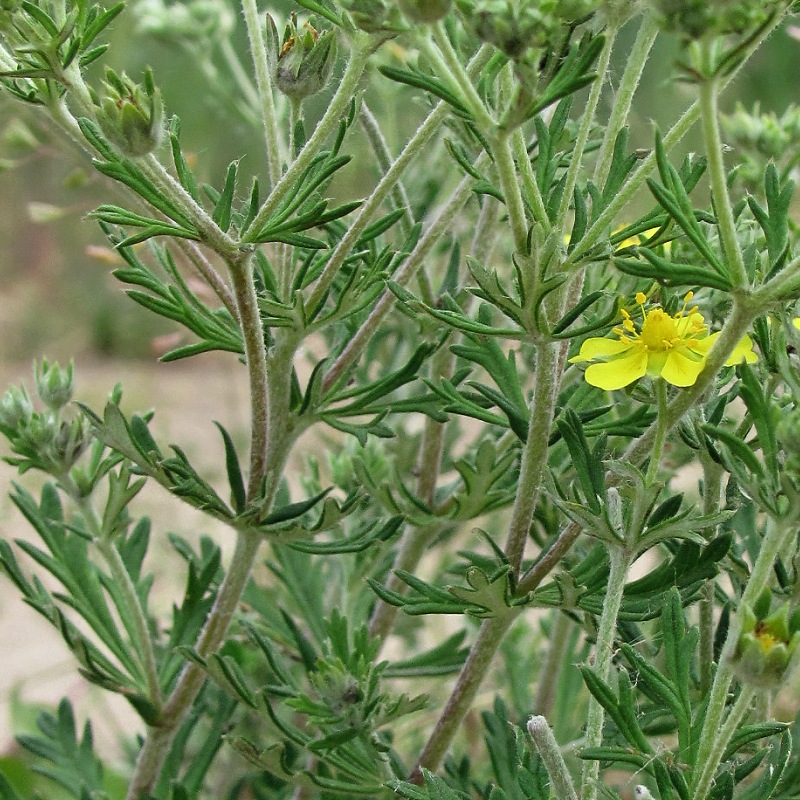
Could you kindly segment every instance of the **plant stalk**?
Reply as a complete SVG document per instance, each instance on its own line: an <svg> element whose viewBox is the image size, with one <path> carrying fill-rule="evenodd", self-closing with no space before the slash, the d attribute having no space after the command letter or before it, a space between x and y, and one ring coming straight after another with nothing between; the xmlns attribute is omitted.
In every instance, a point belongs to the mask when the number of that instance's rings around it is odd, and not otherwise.
<svg viewBox="0 0 800 800"><path fill-rule="evenodd" d="M594 670L604 682L608 681L612 665L614 634L621 605L627 573L632 559L625 547L611 546L609 553L610 570L602 614L600 618L595 651ZM590 748L599 747L602 743L604 715L603 706L592 696L589 701L586 731L586 747ZM598 782L600 762L595 760L588 760L583 763L581 782L581 800L596 800L598 792Z"/></svg>
<svg viewBox="0 0 800 800"><path fill-rule="evenodd" d="M254 68L265 139L267 166L271 189L275 187L280 179L281 165L278 126L274 100L272 77L269 70L269 59L259 17L256 0L242 0L242 7ZM290 150L292 145L290 140Z"/></svg>
<svg viewBox="0 0 800 800"><path fill-rule="evenodd" d="M609 118L605 125L605 130L593 177L594 184L602 189L610 172L617 137L627 121L635 93L652 47L657 37L659 29L654 15L646 13L639 28L636 39L628 57L626 66L617 91Z"/></svg>
<svg viewBox="0 0 800 800"><path fill-rule="evenodd" d="M360 37L352 51L340 83L323 116L303 148L274 187L248 228L242 235L242 240L247 241L249 233L259 231L267 221L280 204L295 187L296 182L307 169L314 158L321 152L323 144L345 115L347 107L357 93L358 85L372 50L371 43L365 43Z"/></svg>
<svg viewBox="0 0 800 800"><path fill-rule="evenodd" d="M143 795L148 795L159 776L173 740L191 707L205 680L205 673L197 663L189 662L183 669L173 690L164 706L158 723L149 729L147 737L137 759L135 768L125 800L138 800ZM262 539L260 535L247 530L237 531L236 546L230 566L220 587L213 606L195 646L197 653L203 658L214 652L222 642L228 630L232 617L248 579Z"/></svg>
<svg viewBox="0 0 800 800"><path fill-rule="evenodd" d="M594 123L598 105L608 71L612 52L618 31L618 27L608 27L602 49L598 58L596 70L597 74L591 86L590 93L581 118L581 124L571 156L563 192L556 219L560 222L560 232L563 236L566 232L566 226L570 218L569 211L570 205L573 201L573 195L583 163L586 146Z"/></svg>
<svg viewBox="0 0 800 800"><path fill-rule="evenodd" d="M727 718L721 728L717 727L714 733L713 742L709 752L703 760L698 762L702 767L692 793L692 800L705 800L713 785L715 774L720 764L722 756L731 739L751 707L755 691L753 687L745 686L728 714Z"/></svg>
<svg viewBox="0 0 800 800"><path fill-rule="evenodd" d="M708 169L714 208L716 215L722 249L730 272L733 285L738 288L747 287L749 282L742 252L737 236L723 156L723 148L719 125L719 111L718 107L719 87L717 79L706 79L701 82L699 88L700 115L708 165Z"/></svg>
<svg viewBox="0 0 800 800"><path fill-rule="evenodd" d="M552 730L544 716L540 715L531 718L527 724L527 729L535 744L542 758L556 796L560 800L578 800L572 779Z"/></svg>

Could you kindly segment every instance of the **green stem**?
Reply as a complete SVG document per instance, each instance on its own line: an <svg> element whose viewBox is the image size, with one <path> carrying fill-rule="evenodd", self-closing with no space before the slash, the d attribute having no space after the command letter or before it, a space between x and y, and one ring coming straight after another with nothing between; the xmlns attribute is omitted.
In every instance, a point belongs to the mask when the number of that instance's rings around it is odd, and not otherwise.
<svg viewBox="0 0 800 800"><path fill-rule="evenodd" d="M344 117L347 107L357 92L359 82L372 50L372 44L359 41L352 51L340 83L323 116L303 148L277 183L248 228L242 235L242 239L246 242L249 233L259 231L289 193L293 191L298 180L321 150L325 141Z"/></svg>
<svg viewBox="0 0 800 800"><path fill-rule="evenodd" d="M149 154L137 160L136 164L161 192L188 215L206 243L221 256L227 260L238 257L239 246L226 232L222 231L212 218L194 199L153 154Z"/></svg>
<svg viewBox="0 0 800 800"><path fill-rule="evenodd" d="M500 186L509 216L516 251L524 256L527 250L528 230L528 223L517 170L515 166L508 134L498 134L492 144L492 153L497 171ZM526 154L525 161L529 161Z"/></svg>
<svg viewBox="0 0 800 800"><path fill-rule="evenodd" d="M138 800L143 795L148 795L159 776L173 740L205 680L205 671L193 661L186 664L160 715L159 722L148 730L148 735L138 756L133 776L125 800ZM260 535L246 530L237 531L236 547L230 566L220 587L213 607L194 649L203 657L213 653L223 641L249 576L262 539Z"/></svg>
<svg viewBox="0 0 800 800"><path fill-rule="evenodd" d="M571 156L562 197L556 219L561 227L560 234L565 234L570 215L569 211L570 205L573 201L573 195L583 164L583 158L590 134L595 121L596 112L608 70L613 47L618 31L617 27L609 27L606 31L603 47L599 56L596 69L597 75L593 81L589 96L581 117L581 124Z"/></svg>
<svg viewBox="0 0 800 800"><path fill-rule="evenodd" d="M187 240L179 239L174 241L176 247L181 250L197 272L215 293L223 305L233 318L238 320L239 316L235 298L228 286L197 244Z"/></svg>
<svg viewBox="0 0 800 800"><path fill-rule="evenodd" d="M550 228L550 221L532 165L527 149L523 130L517 127L512 134L512 145L522 183L522 188L525 197L531 206L534 220L546 230Z"/></svg>
<svg viewBox="0 0 800 800"><path fill-rule="evenodd" d="M519 575L525 548L528 538L547 460L549 443L559 384L559 375L556 370L558 344L547 342L540 345L537 349L535 373L535 386L529 407L530 425L526 442L521 455L520 472L505 553L515 576Z"/></svg>
<svg viewBox="0 0 800 800"><path fill-rule="evenodd" d="M551 712L553 705L559 680L563 676L564 659L568 649L570 638L573 628L573 623L568 615L556 609L552 612L547 654L541 669L534 707L535 713L546 716Z"/></svg>
<svg viewBox="0 0 800 800"><path fill-rule="evenodd" d="M527 729L533 740L542 758L556 796L560 800L578 800L572 779L552 730L543 715L531 717L527 724Z"/></svg>
<svg viewBox="0 0 800 800"><path fill-rule="evenodd" d="M651 49L657 37L659 28L654 15L646 13L638 31L636 39L627 59L627 63L620 82L609 118L605 125L605 130L593 178L593 183L599 187L604 185L610 172L616 140L618 135L626 123L632 104L634 95L638 86Z"/></svg>
<svg viewBox="0 0 800 800"><path fill-rule="evenodd" d="M405 285L418 270L436 243L452 229L453 222L472 195L472 178L468 176L459 183L448 202L423 236L409 256L394 276L394 281L401 286ZM356 360L383 320L395 305L396 299L395 295L387 290L380 298L372 311L324 376L322 384L323 392L327 392ZM478 166L484 162L487 154L483 154L477 161Z"/></svg>
<svg viewBox="0 0 800 800"><path fill-rule="evenodd" d="M692 800L705 800L713 785L715 774L720 764L724 752L745 716L750 709L755 692L754 688L745 686L731 709L725 722L722 726L715 729L711 747L705 758L696 762L702 766L692 793Z"/></svg>
<svg viewBox="0 0 800 800"><path fill-rule="evenodd" d="M267 358L264 340L264 333L259 312L253 274L252 258L232 264L230 270L243 338L246 364L248 370L249 382L251 419L250 464L247 497L249 501L255 500L260 494L267 468L267 442L269 429L268 418L270 412L268 396L269 386L267 371Z"/></svg>
<svg viewBox="0 0 800 800"><path fill-rule="evenodd" d="M422 767L432 771L438 768L465 716L471 707L495 654L506 632L517 615L508 614L502 617L495 617L485 621L482 625L477 639L463 668L456 685L441 714L434 729L419 758L410 778L413 782L420 783Z"/></svg>
<svg viewBox="0 0 800 800"><path fill-rule="evenodd" d="M443 22L439 21L433 27L433 36L439 51L430 46L427 37L423 39L421 46L426 55L432 60L461 98L475 119L476 123L488 133L496 128L496 122L485 106L459 56L451 42Z"/></svg>
<svg viewBox="0 0 800 800"><path fill-rule="evenodd" d="M244 96L247 103L250 107L257 107L260 103L260 99L257 91L254 87L229 39L224 37L219 44L224 59L237 85Z"/></svg>
<svg viewBox="0 0 800 800"><path fill-rule="evenodd" d="M597 636L594 665L595 672L604 682L608 681L612 665L614 634L621 605L627 573L632 559L628 552L622 547L611 546L609 554L610 571ZM590 748L599 747L602 743L604 715L603 706L592 696L589 701L586 730L586 747ZM599 761L589 760L584 762L581 780L581 800L595 800L598 792Z"/></svg>
<svg viewBox="0 0 800 800"><path fill-rule="evenodd" d="M800 256L788 263L781 272L765 284L757 289L754 295L759 301L765 304L793 301L800 295Z"/></svg>
<svg viewBox="0 0 800 800"><path fill-rule="evenodd" d="M269 60L261 26L256 0L242 0L242 7L254 68L264 130L268 171L271 188L276 187L280 178L280 149L277 118L275 109L272 78L269 68Z"/></svg>
<svg viewBox="0 0 800 800"><path fill-rule="evenodd" d="M714 598L716 585L713 579L708 579L704 585L699 604L700 639L699 644L699 659L700 687L703 697L710 690L713 674L714 640ZM722 505L724 472L722 467L701 451L700 459L703 470L703 514L711 514L719 511ZM713 538L717 531L709 530L709 538Z"/></svg>
<svg viewBox="0 0 800 800"><path fill-rule="evenodd" d="M531 424L521 458L521 469L505 553L515 572L519 572L526 541L528 537L547 457L547 448L558 389L558 376L554 371L557 345L547 342L538 348L536 371L536 387L530 404ZM457 730L472 703L493 659L495 653L517 613L510 612L502 617L491 618L484 623L452 693L420 757L414 772L415 779L419 778L421 768L436 769L447 751Z"/></svg>
<svg viewBox="0 0 800 800"><path fill-rule="evenodd" d="M134 584L117 548L107 536L97 515L89 499L80 492L68 474L59 481L81 511L93 537L93 543L109 567L113 581L120 591L125 607L126 616L133 626L133 641L147 686L148 698L159 711L163 704L152 638L150 634L147 618Z"/></svg>
<svg viewBox="0 0 800 800"><path fill-rule="evenodd" d="M707 79L700 83L699 92L701 120L714 208L715 209L722 248L735 287L746 287L749 283L741 247L738 241L723 157L723 147L720 134L718 101L719 87L717 79Z"/></svg>
<svg viewBox="0 0 800 800"><path fill-rule="evenodd" d="M666 381L658 377L654 382L654 389L657 399L657 416L653 444L644 484L649 487L656 482L666 439L667 429L667 390Z"/></svg>
<svg viewBox="0 0 800 800"><path fill-rule="evenodd" d="M565 266L578 264L585 255L607 235L607 230L614 222L617 216L631 200L644 183L657 164L654 152L644 159L631 177L627 180L614 199L589 228L584 236L565 262ZM700 116L700 104L696 101L685 111L663 138L663 146L667 152L679 142ZM750 57L765 39L777 28L781 21L781 16L778 14L760 38L751 42L737 67L723 79L720 85L720 91L724 90L737 76Z"/></svg>
<svg viewBox="0 0 800 800"><path fill-rule="evenodd" d="M733 678L731 659L735 651L741 630L741 623L738 615L733 615L710 693L702 732L700 738L696 763L701 766L702 775L711 770L711 779L719 762L712 764L717 740L729 689ZM797 512L785 520L769 519L766 534L763 539L755 562L739 603L752 607L763 588L768 585L773 570L776 557L788 539L796 534ZM701 795L696 795L692 800L701 800ZM697 785L701 785L699 775Z"/></svg>
<svg viewBox="0 0 800 800"><path fill-rule="evenodd" d="M366 104L362 100L360 119L362 128L369 142L381 172L384 175L388 174L392 167L393 161L390 151L377 120ZM404 234L409 234L414 221L411 209L411 205L402 182L398 180L391 191L391 196L393 207L404 211L401 223Z"/></svg>

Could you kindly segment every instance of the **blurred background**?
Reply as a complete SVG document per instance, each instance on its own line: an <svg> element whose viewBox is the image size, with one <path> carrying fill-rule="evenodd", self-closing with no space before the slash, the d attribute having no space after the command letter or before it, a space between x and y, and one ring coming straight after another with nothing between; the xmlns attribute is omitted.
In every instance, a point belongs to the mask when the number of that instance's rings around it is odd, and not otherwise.
<svg viewBox="0 0 800 800"><path fill-rule="evenodd" d="M24 380L30 388L32 359L75 360L78 398L97 408L119 380L124 386L125 407L135 411L157 406L154 428L161 441L180 443L215 479L220 446L210 420L218 420L243 441L248 422L245 375L236 358L217 354L173 364L159 364L158 355L174 344L175 331L127 299L111 273L119 261L88 214L97 204L115 200L79 149L52 133L35 109L25 109L0 90L0 390ZM182 140L200 180L219 185L229 160L243 156L242 168L253 175L262 170L262 140L251 107L236 86L237 63L248 69L248 51L237 9L221 0L199 0L184 7L155 0L136 2L113 25L107 63L138 80L145 66L152 66L169 114L178 114L182 123ZM26 792L13 732L31 728L39 704L54 705L63 694L71 697L83 719L87 709L102 703L100 749L118 759L124 755L118 742L136 731L124 703L107 700L80 680L56 633L20 602L8 580L0 579L0 767ZM799 99L800 44L786 28L774 35L724 97L724 109L731 112L737 102L779 114ZM654 123L663 130L693 98L693 87L673 81L676 43L665 37L655 48L635 107L632 147L651 147ZM395 153L423 111L404 90L394 87L369 98L373 109L383 121ZM155 517L157 529L192 536L212 532L207 519L177 509L155 490L140 500L139 508ZM0 534L7 539L32 536L5 494L16 474L9 466L0 463ZM375 179L371 169L353 164L346 170L349 195L362 196ZM636 30L624 30L613 73L619 76ZM167 573L173 562L166 546L152 558L151 569ZM270 4L280 32L292 5L289 1ZM326 103L324 95L309 102L306 114L312 119ZM391 43L385 58L402 56L400 45ZM700 149L696 138L688 136L683 150ZM99 86L102 70L95 66L89 81ZM167 610L171 601L168 590L159 600ZM162 23L169 16L172 29Z"/></svg>

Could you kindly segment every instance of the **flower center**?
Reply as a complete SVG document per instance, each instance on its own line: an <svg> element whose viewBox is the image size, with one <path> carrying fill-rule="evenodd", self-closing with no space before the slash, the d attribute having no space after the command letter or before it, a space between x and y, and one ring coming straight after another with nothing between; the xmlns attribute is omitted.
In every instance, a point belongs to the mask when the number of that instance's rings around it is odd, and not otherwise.
<svg viewBox="0 0 800 800"><path fill-rule="evenodd" d="M681 337L677 328L675 319L659 307L648 311L642 325L640 336L642 342L650 351L665 351L674 346Z"/></svg>

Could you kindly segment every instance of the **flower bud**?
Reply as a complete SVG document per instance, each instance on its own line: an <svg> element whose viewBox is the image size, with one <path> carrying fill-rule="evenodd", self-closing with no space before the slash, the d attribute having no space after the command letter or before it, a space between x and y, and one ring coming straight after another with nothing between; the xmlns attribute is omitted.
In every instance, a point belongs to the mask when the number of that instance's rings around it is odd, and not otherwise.
<svg viewBox="0 0 800 800"><path fill-rule="evenodd" d="M72 398L74 388L73 375L73 365L71 361L66 369L61 369L57 362L50 364L45 358L40 365L34 364L34 370L36 391L42 401L50 408L55 411L64 407Z"/></svg>
<svg viewBox="0 0 800 800"><path fill-rule="evenodd" d="M23 386L12 386L5 393L0 401L0 428L4 428L11 432L27 425L33 416L33 406L27 392Z"/></svg>
<svg viewBox="0 0 800 800"><path fill-rule="evenodd" d="M403 13L409 20L419 23L431 23L443 18L449 12L451 5L451 0L398 0L398 5Z"/></svg>
<svg viewBox="0 0 800 800"><path fill-rule="evenodd" d="M785 466L788 470L796 473L800 472L800 409L794 409L780 419L776 428L776 434L777 440L785 454Z"/></svg>
<svg viewBox="0 0 800 800"><path fill-rule="evenodd" d="M276 67L276 84L279 90L292 100L301 100L322 90L327 83L336 60L337 52L336 32L329 30L318 33L310 23L306 22L299 31L296 25L296 17L292 14L292 18L286 28Z"/></svg>
<svg viewBox="0 0 800 800"><path fill-rule="evenodd" d="M685 39L696 40L704 37L725 34L742 34L755 28L766 21L771 13L782 4L782 0L651 0L663 28L681 34Z"/></svg>
<svg viewBox="0 0 800 800"><path fill-rule="evenodd" d="M100 103L98 118L101 128L106 137L126 155L136 157L146 155L159 147L163 136L163 104L160 92L154 85L152 73L148 68L145 72L144 86L134 83L124 73L120 76L110 69L107 70L104 84L106 92Z"/></svg>
<svg viewBox="0 0 800 800"><path fill-rule="evenodd" d="M735 673L742 682L758 688L769 690L777 688L785 681L794 665L797 646L800 641L800 618L795 612L790 619L788 603L782 606L771 614L766 615L768 595L763 592L755 604L755 610L744 604L739 611L742 627L731 662Z"/></svg>
<svg viewBox="0 0 800 800"><path fill-rule="evenodd" d="M478 37L485 42L492 44L513 60L521 61L531 48L542 47L548 42L561 22L555 16L532 2L514 3L510 0L457 0L459 9Z"/></svg>
<svg viewBox="0 0 800 800"><path fill-rule="evenodd" d="M65 421L61 423L59 430L53 441L52 454L54 462L65 470L69 470L91 443L91 438L87 424L83 417L79 417L69 422Z"/></svg>
<svg viewBox="0 0 800 800"><path fill-rule="evenodd" d="M401 21L398 9L386 0L342 0L342 5L349 12L354 24L362 30L370 33L397 32L404 28Z"/></svg>
<svg viewBox="0 0 800 800"><path fill-rule="evenodd" d="M205 39L223 40L229 36L235 26L235 16L227 3L222 0L197 0L166 5L162 0L140 0L131 8L137 19L137 28L139 32L173 41L199 41Z"/></svg>

